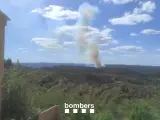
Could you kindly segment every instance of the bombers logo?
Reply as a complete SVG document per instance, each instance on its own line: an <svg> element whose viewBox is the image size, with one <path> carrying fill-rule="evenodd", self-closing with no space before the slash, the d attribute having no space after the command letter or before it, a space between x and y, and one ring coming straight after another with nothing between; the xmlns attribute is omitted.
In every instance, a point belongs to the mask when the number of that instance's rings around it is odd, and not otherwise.
<svg viewBox="0 0 160 120"><path fill-rule="evenodd" d="M65 111L65 113L70 113L71 108L72 110L72 112L75 113L81 112L82 113L87 113L87 111L88 109L90 113L94 113L94 104L81 104L83 103L77 104L69 104L65 103L64 105Z"/></svg>

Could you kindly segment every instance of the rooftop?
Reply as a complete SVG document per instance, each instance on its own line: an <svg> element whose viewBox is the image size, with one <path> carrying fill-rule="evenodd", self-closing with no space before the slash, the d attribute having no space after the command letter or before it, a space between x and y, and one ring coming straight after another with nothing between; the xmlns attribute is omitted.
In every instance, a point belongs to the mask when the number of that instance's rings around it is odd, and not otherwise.
<svg viewBox="0 0 160 120"><path fill-rule="evenodd" d="M0 9L0 16L2 16L6 17L7 20L10 20L8 16L6 16Z"/></svg>

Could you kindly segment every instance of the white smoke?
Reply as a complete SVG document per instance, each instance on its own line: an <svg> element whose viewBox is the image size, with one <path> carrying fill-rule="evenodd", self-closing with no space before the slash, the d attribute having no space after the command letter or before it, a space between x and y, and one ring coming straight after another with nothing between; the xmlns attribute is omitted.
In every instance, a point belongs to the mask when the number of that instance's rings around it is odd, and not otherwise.
<svg viewBox="0 0 160 120"><path fill-rule="evenodd" d="M87 3L82 4L79 8L79 11L81 16L77 24L78 24L79 27L77 33L78 44L80 49L80 53L81 55L85 55L85 53L87 53L87 57L88 57L90 61L96 65L96 67L101 67L103 66L99 58L99 52L98 45L96 43L92 43L94 42L87 40L90 39L86 37L87 31L88 33L88 28L91 24L91 23L94 19L96 16L96 15L99 11L99 9L98 8Z"/></svg>

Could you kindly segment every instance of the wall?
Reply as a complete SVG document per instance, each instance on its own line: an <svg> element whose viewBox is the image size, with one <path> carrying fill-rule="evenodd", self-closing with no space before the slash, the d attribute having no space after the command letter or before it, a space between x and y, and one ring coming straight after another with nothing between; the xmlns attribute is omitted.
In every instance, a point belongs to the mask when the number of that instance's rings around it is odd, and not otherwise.
<svg viewBox="0 0 160 120"><path fill-rule="evenodd" d="M5 24L4 19L3 17L2 19L0 15L0 79L2 81L4 71L3 66L4 68L4 37L5 31L4 33L5 29Z"/></svg>
<svg viewBox="0 0 160 120"><path fill-rule="evenodd" d="M37 120L60 120L60 110L58 105L55 106L50 108L40 113L39 114L39 119Z"/></svg>
<svg viewBox="0 0 160 120"><path fill-rule="evenodd" d="M7 20L6 16L4 16L1 12L0 14L0 107L1 105L2 88L2 83L4 72L4 46L5 32L5 28Z"/></svg>

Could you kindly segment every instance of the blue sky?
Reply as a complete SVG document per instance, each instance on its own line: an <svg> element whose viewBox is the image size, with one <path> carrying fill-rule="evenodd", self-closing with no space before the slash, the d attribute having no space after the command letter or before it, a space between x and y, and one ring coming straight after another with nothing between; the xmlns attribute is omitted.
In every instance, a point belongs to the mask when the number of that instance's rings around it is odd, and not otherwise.
<svg viewBox="0 0 160 120"><path fill-rule="evenodd" d="M160 17L159 12L160 0L87 0L89 1L81 0L23 0L4 0L0 2L0 9L12 20L8 22L6 29L5 54L6 58L11 57L15 62L17 58L22 62L45 62L86 63L90 62L87 57L81 58L79 54L79 46L75 43L77 43L77 22L81 19L81 15L79 10L80 6L88 3L90 7L97 8L99 11L89 25L89 30L86 34L89 36L85 39L95 41L99 47L99 57L103 64L123 64L146 65L160 65L160 40L159 42L160 34L160 23L159 25Z"/></svg>

